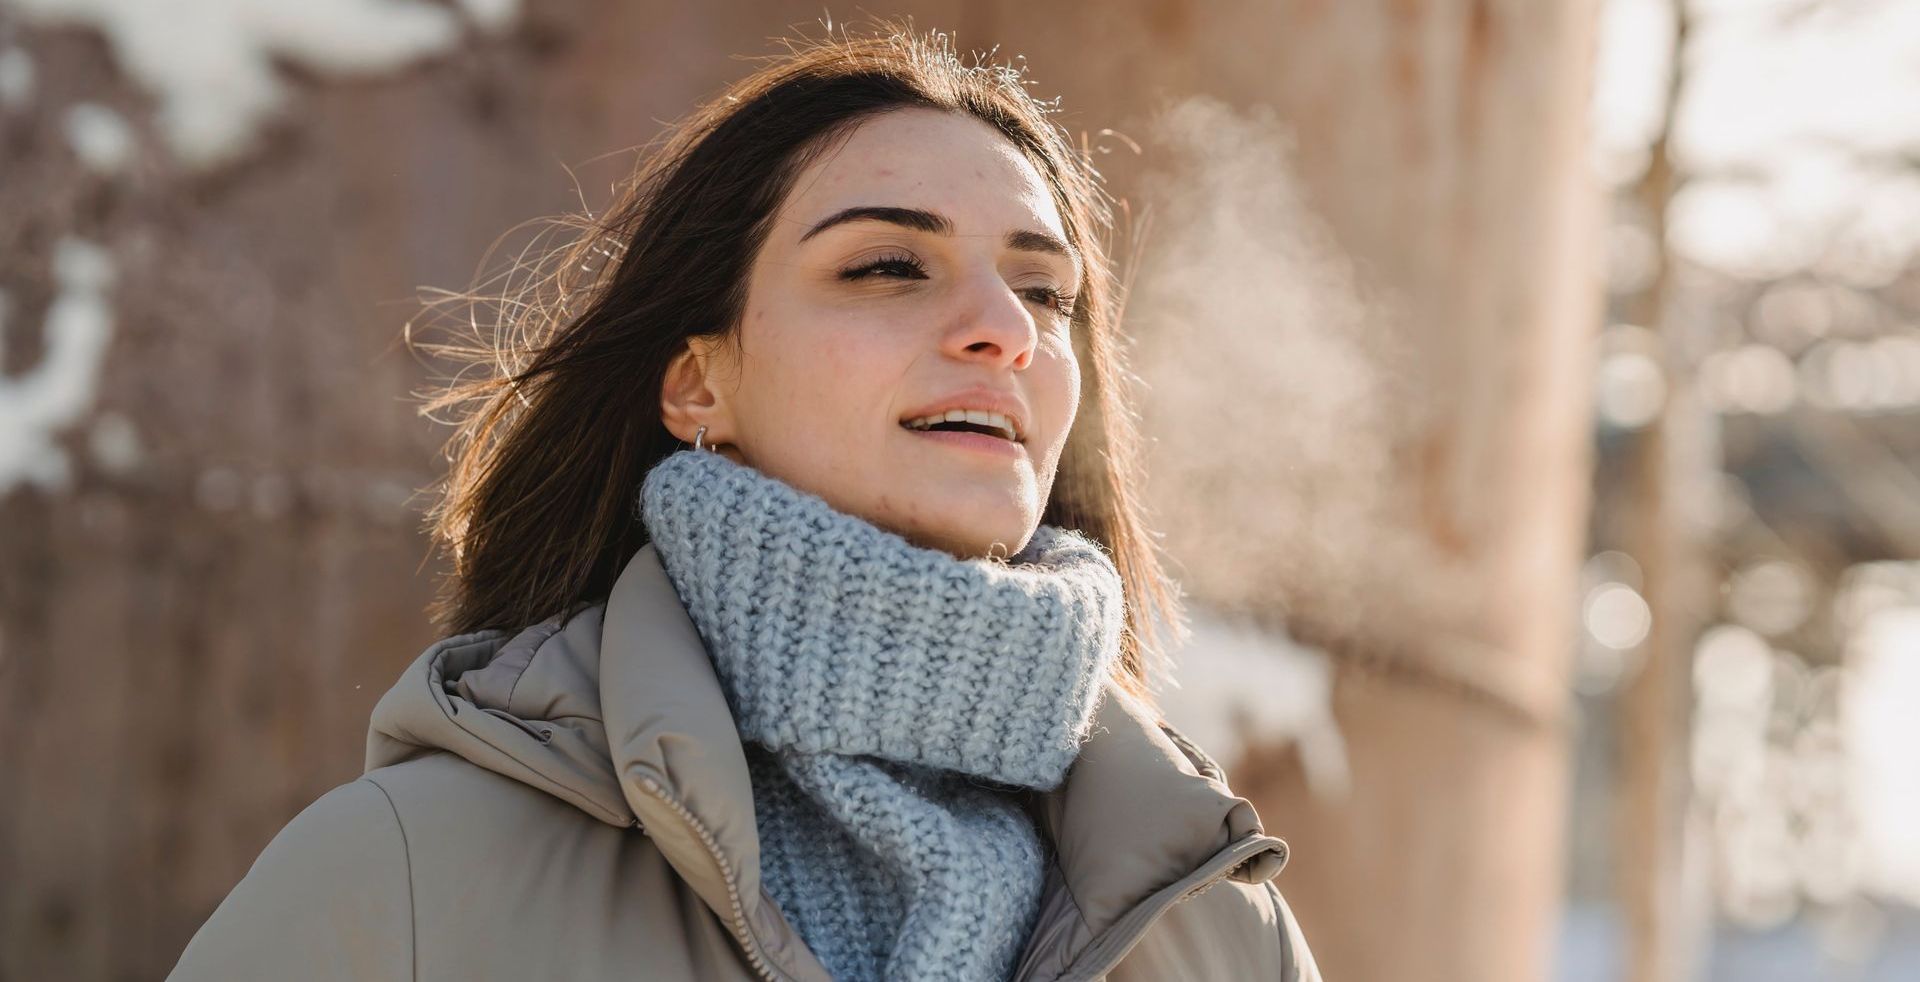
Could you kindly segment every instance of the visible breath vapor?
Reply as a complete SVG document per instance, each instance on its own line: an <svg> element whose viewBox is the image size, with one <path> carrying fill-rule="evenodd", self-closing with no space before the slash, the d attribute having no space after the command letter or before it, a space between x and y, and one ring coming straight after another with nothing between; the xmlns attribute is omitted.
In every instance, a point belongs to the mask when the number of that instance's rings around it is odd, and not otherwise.
<svg viewBox="0 0 1920 982"><path fill-rule="evenodd" d="M1364 298L1346 257L1303 199L1290 160L1291 136L1268 109L1244 114L1212 98L1184 99L1154 117L1146 132L1157 160L1141 186L1150 217L1128 310L1135 371L1144 384L1141 416L1148 442L1149 502L1187 594L1213 610L1252 615L1273 626L1305 616L1316 639L1343 634L1366 612L1360 584L1380 581L1367 572L1393 560L1392 449L1418 414L1412 395L1390 368L1400 357L1386 306Z"/></svg>

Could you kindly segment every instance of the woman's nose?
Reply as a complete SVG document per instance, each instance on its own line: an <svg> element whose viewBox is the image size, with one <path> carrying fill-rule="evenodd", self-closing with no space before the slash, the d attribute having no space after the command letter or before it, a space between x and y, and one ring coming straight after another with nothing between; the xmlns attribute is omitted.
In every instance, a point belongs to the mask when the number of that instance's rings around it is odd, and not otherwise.
<svg viewBox="0 0 1920 982"><path fill-rule="evenodd" d="M998 275L982 279L971 295L974 299L968 312L946 336L947 351L955 357L967 360L985 360L1017 369L1025 368L1030 361L1037 342L1037 330L1032 313L1027 309L1020 298Z"/></svg>

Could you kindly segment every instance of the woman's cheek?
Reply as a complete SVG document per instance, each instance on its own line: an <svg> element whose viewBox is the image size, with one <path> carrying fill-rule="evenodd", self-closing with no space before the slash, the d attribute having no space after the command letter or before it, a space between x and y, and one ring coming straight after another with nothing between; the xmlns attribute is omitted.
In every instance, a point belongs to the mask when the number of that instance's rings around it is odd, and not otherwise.
<svg viewBox="0 0 1920 982"><path fill-rule="evenodd" d="M1070 348L1059 352L1051 362L1056 376L1049 381L1049 404L1053 410L1048 418L1057 421L1053 438L1056 451L1063 443L1072 426L1079 403L1081 387L1081 377L1077 361Z"/></svg>

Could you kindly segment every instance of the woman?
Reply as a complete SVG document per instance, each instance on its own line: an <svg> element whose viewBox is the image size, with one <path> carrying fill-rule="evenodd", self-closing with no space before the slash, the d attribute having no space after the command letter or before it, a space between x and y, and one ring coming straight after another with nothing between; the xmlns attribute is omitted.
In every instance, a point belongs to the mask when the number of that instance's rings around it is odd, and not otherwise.
<svg viewBox="0 0 1920 982"><path fill-rule="evenodd" d="M1093 171L1008 68L962 65L943 38L888 28L805 45L746 79L685 122L545 282L547 302L518 302L504 376L460 388L428 408L468 404L433 527L456 560L438 615L452 634L425 651L374 710L364 776L317 799L276 837L183 953L173 979L1318 979L1309 953L1272 880L1286 854L1209 758L1157 720L1147 696L1155 623L1177 615L1140 523L1113 330L1116 287L1098 238L1111 224Z"/></svg>

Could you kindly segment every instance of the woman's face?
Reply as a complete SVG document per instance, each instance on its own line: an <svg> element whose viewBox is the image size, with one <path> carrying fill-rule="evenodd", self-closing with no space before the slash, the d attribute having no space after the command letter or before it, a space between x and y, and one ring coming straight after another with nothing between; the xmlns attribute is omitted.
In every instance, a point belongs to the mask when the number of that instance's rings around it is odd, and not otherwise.
<svg viewBox="0 0 1920 982"><path fill-rule="evenodd" d="M970 117L916 107L864 121L842 145L802 169L751 269L744 319L735 344L697 345L670 370L663 396L664 420L677 437L690 443L698 425L733 458L924 546L968 557L1011 554L1024 546L1042 517L1081 390L1068 312L1081 275L1046 182L1025 156L991 126ZM971 409L975 421L929 423Z"/></svg>

